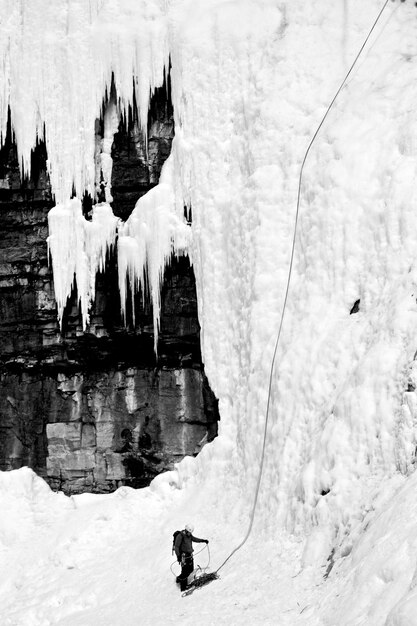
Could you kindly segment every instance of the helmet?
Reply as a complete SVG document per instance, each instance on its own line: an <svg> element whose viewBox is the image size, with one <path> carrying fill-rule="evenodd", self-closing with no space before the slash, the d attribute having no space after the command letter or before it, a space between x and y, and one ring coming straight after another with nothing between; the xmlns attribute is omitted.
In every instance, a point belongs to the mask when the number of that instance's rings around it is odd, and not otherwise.
<svg viewBox="0 0 417 626"><path fill-rule="evenodd" d="M194 530L194 527L190 524L188 524L185 526L185 530L192 534Z"/></svg>

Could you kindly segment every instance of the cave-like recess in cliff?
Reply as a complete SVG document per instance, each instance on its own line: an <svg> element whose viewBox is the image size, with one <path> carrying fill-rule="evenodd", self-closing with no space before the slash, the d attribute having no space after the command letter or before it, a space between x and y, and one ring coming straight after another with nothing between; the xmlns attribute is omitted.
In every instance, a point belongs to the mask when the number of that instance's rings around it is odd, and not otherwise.
<svg viewBox="0 0 417 626"><path fill-rule="evenodd" d="M22 181L10 125L0 154L0 216L3 235L0 242L0 362L1 369L0 436L0 469L7 470L29 465L53 486L68 493L110 491L121 485L146 486L157 473L170 468L186 454L197 454L202 445L216 436L219 416L217 402L205 375L201 358L194 274L187 257L174 258L166 270L162 290L161 322L157 357L154 351L151 303L139 293L134 297L135 325L129 312L125 324L121 317L115 254L108 260L106 272L97 276L96 298L91 311L89 327L83 332L75 288L65 310L62 332L58 326L51 271L48 265L46 241L48 212L54 204L46 170L46 149L41 141L33 152L31 177ZM112 207L115 214L124 220L130 215L138 198L158 183L161 168L170 151L174 130L173 114L169 82L153 94L148 117L148 152L134 114L121 121L112 146ZM84 212L87 220L92 198L84 196ZM103 124L99 119L96 125L98 140Z"/></svg>

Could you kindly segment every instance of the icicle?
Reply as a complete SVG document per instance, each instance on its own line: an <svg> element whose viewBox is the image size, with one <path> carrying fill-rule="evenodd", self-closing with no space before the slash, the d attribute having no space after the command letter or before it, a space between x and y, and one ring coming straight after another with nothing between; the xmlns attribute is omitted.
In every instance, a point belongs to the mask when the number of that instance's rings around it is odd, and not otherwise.
<svg viewBox="0 0 417 626"><path fill-rule="evenodd" d="M48 214L49 231L48 244L48 252L51 258L54 278L54 288L60 326L62 326L63 311L74 283L74 279L76 272L76 263L80 250L81 230L79 227L81 212L81 203L79 199L75 198L62 205L56 205Z"/></svg>
<svg viewBox="0 0 417 626"><path fill-rule="evenodd" d="M101 203L93 206L92 221L88 221L83 217L81 209L81 202L77 197L65 203L54 207L48 214L49 225L48 250L51 255L54 278L55 297L57 302L59 323L62 327L63 312L76 280L79 303L81 309L83 329L85 329L89 321L89 309L95 295L95 283L97 271L104 271L107 253L115 243L117 227L119 220L113 214L111 207L106 203Z"/></svg>
<svg viewBox="0 0 417 626"><path fill-rule="evenodd" d="M173 160L170 156L165 163L161 172L160 183L145 195L139 199L128 221L121 227L118 246L119 284L123 316L126 317L126 300L129 287L132 294L141 288L143 293L148 288L153 307L154 347L156 353L160 320L160 300L161 286L165 267L173 254L181 254L189 247L191 231L182 217L180 218L176 212L174 191L172 181Z"/></svg>
<svg viewBox="0 0 417 626"><path fill-rule="evenodd" d="M92 222L85 221L88 238L87 245L91 259L91 274L95 276L98 271L103 272L105 269L107 255L115 243L118 225L120 221L119 218L115 217L111 207L106 201L93 206L92 217Z"/></svg>
<svg viewBox="0 0 417 626"><path fill-rule="evenodd" d="M128 287L129 286L132 299L132 312L133 324L135 324L135 310L133 304L133 295L139 290L139 286L144 284L144 270L146 262L146 251L142 241L139 241L130 236L119 235L118 242L118 272L122 319L126 322Z"/></svg>
<svg viewBox="0 0 417 626"><path fill-rule="evenodd" d="M67 2L62 0L46 3L42 0L23 0L19 2L0 0L0 124L0 131L4 137L9 103L12 111L12 125L15 133L19 159L26 173L30 173L31 152L45 124L49 174L53 192L59 205L65 203L75 193L81 198L86 190L93 196L95 180L95 119L99 117L105 90L110 87L113 74L118 97L123 109L133 105L133 84L137 85L136 100L142 129L146 129L150 93L155 87L163 84L164 67L168 65L167 25L165 1L161 0L147 0L140 2L129 0L104 0L100 2Z"/></svg>
<svg viewBox="0 0 417 626"><path fill-rule="evenodd" d="M168 29L165 0L106 0L87 2L69 2L62 0L46 3L42 0L23 0L17 3L10 0L0 0L0 67L0 132L4 141L9 103L20 164L25 175L30 175L31 152L39 136L45 135L48 173L57 204L49 215L50 235L48 243L52 261L59 319L61 324L64 308L76 278L84 328L88 322L88 310L94 295L95 271L114 240L116 223L110 209L96 208L90 224L82 216L80 199L86 191L94 198L99 164L104 185L104 200L111 203L111 144L119 121L115 103L110 104L105 114L101 154L97 153L95 120L99 119L104 95L114 79L121 114L137 104L138 116L142 130L146 130L150 93L155 87L163 84L165 68L168 64ZM70 201L75 192L77 198Z"/></svg>
<svg viewBox="0 0 417 626"><path fill-rule="evenodd" d="M104 115L104 136L100 143L99 164L99 171L96 177L96 186L104 189L105 199L106 203L110 203L114 200L111 194L111 177L113 162L111 156L111 151L114 135L117 132L119 124L119 115L115 101L111 100L107 106Z"/></svg>
<svg viewBox="0 0 417 626"><path fill-rule="evenodd" d="M50 235L48 243L53 267L59 319L61 324L64 308L76 280L84 327L88 322L88 310L94 295L95 269L100 266L115 236L116 222L108 205L111 201L111 147L119 116L136 106L140 127L146 136L150 93L163 84L165 69L169 64L167 6L165 0L106 0L86 2L23 0L18 3L7 0L0 0L0 65L0 132L4 140L9 103L22 173L30 174L31 153L38 136L45 136L48 157L47 165L53 193L58 204L49 215ZM156 320L159 321L159 284L165 260L171 252L171 236L162 231L160 243L146 248ZM93 197L100 177L103 183L105 204L95 208L92 222L87 222L82 215L80 198L87 192ZM99 119L104 95L111 87L113 77L119 111L115 102L110 102L104 117L104 136L97 151L95 120ZM132 288L135 280L143 287L144 279L138 268L144 264L142 255L134 264L131 251L127 272ZM128 250L128 244L122 239L121 250Z"/></svg>

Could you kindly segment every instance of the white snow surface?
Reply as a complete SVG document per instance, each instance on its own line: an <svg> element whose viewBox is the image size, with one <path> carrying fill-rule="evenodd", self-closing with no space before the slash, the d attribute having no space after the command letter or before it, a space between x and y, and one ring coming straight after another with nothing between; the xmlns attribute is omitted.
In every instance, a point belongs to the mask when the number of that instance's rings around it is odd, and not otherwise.
<svg viewBox="0 0 417 626"><path fill-rule="evenodd" d="M78 199L70 200L73 183L78 197L95 186L94 124L113 70L121 109L131 102L132 75L135 81L142 123L146 117L150 89L161 84L170 54L176 136L165 179L123 229L127 279L140 282L144 245L135 240L136 225L147 218L156 230L148 240L155 245L151 273L158 278L173 240L168 237L186 205L193 207L190 250L196 275L203 358L209 381L220 402L220 436L195 459L188 458L140 493L124 488L109 496L82 496L70 498L51 493L41 480L25 469L0 476L0 537L1 557L0 615L7 626L115 624L297 624L410 626L417 624L416 563L417 486L414 472L417 410L415 361L417 328L417 230L415 216L417 188L417 12L413 2L389 2L370 41L316 141L308 159L303 182L294 269L281 342L272 379L272 400L264 472L252 536L221 571L221 578L189 598L180 598L169 569L172 531L192 521L197 535L210 538L212 568L217 568L246 532L260 459L270 366L287 278L300 166L307 145L383 3L376 0L291 0L181 0L16 2L1 0L1 36L0 112L4 130L6 107L10 101L19 153L26 169L35 139L45 123L51 182L75 245L58 245L61 261L52 250L58 303L63 304L74 275L84 277L86 307L93 296L91 277L111 241L113 224L108 213L93 243L87 243ZM348 315L359 298L360 312ZM56 234L51 220L50 247Z"/></svg>

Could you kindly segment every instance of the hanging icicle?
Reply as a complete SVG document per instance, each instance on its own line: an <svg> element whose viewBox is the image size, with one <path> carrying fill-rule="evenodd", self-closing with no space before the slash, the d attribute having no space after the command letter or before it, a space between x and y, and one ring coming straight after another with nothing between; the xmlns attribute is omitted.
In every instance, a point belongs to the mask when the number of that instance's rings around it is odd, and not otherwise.
<svg viewBox="0 0 417 626"><path fill-rule="evenodd" d="M159 184L138 200L134 210L126 223L120 227L118 245L119 286L121 299L122 313L126 320L127 294L133 294L141 290L142 294L149 293L153 308L154 342L155 353L157 348L161 304L160 297L164 271L173 254L179 255L190 249L191 230L181 215L177 215L173 185L173 159L169 156L162 169ZM132 305L133 317L134 322L134 306Z"/></svg>

